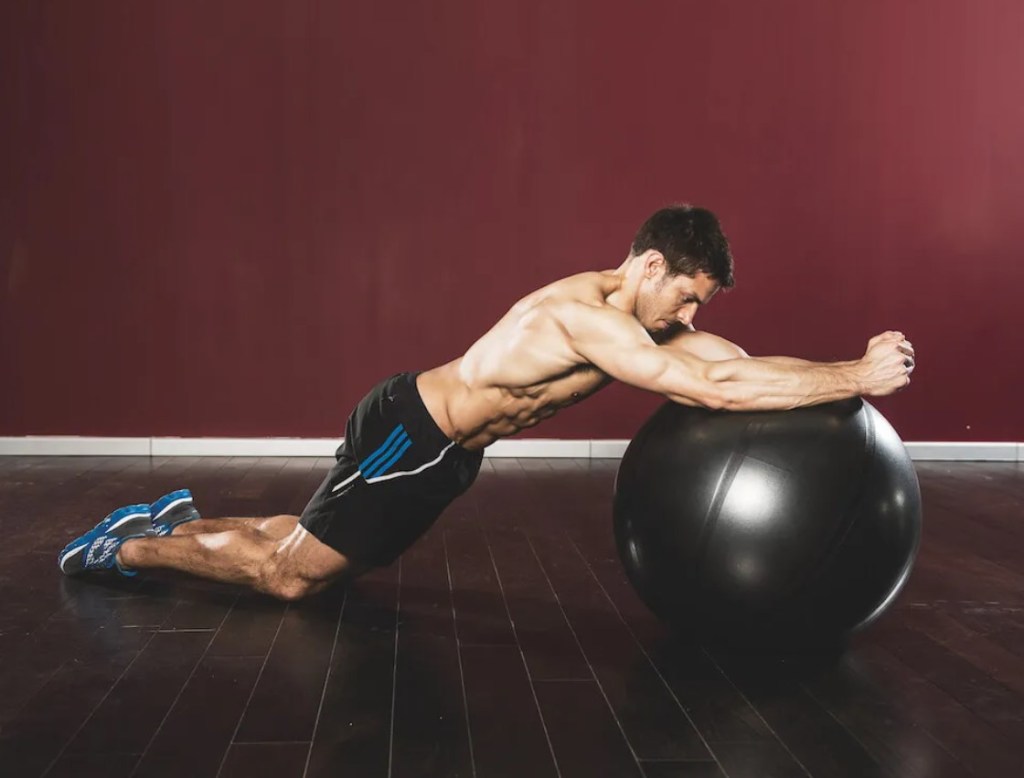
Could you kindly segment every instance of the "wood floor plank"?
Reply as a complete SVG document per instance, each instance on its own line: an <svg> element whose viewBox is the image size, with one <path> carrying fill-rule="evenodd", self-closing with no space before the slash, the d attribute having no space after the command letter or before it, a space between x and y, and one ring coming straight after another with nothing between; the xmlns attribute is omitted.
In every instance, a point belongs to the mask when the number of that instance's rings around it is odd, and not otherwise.
<svg viewBox="0 0 1024 778"><path fill-rule="evenodd" d="M102 655L67 663L0 729L0 765L11 775L41 775L99 704L138 653L133 651L125 651L110 655Z"/></svg>
<svg viewBox="0 0 1024 778"><path fill-rule="evenodd" d="M419 633L407 634L399 630L391 754L393 775L429 777L442 775L454 778L473 776L470 736L467 714L462 694L461 660L455 638Z"/></svg>
<svg viewBox="0 0 1024 778"><path fill-rule="evenodd" d="M540 681L535 684L540 707L551 741L560 776L564 778L624 778L641 775L640 767L595 682L589 679L582 681Z"/></svg>
<svg viewBox="0 0 1024 778"><path fill-rule="evenodd" d="M498 574L494 566L486 536L478 530L450 529L443 533L450 573L456 630L459 641L473 759L478 775L519 775L523 769L535 769L538 775L554 774L554 763L550 755L550 748L520 647L513 630ZM518 726L506 727L507 716L514 716Z"/></svg>
<svg viewBox="0 0 1024 778"><path fill-rule="evenodd" d="M648 760L641 763L646 778L724 778L725 774L715 761L692 760L688 761L652 761ZM759 778L764 774L758 774Z"/></svg>
<svg viewBox="0 0 1024 778"><path fill-rule="evenodd" d="M190 586L184 583L176 587L177 599L173 608L162 622L162 628L172 630L198 630L203 629L218 630L238 598L238 592L234 587L204 586Z"/></svg>
<svg viewBox="0 0 1024 778"><path fill-rule="evenodd" d="M917 668L909 666L881 647L866 642L858 648L857 656L864 673L870 674L874 683L887 690L889 700L897 704L901 714L932 735L946 750L975 774L981 776L1006 775L1018 775L1024 772L1024 747L1018 742L1010 741L954 698L919 673Z"/></svg>
<svg viewBox="0 0 1024 778"><path fill-rule="evenodd" d="M1024 742L1024 707L1021 703L1022 696L991 677L988 673L953 652L924 633L904 625L890 622L889 629L877 633L877 641L891 653L955 699L1013 742Z"/></svg>
<svg viewBox="0 0 1024 778"><path fill-rule="evenodd" d="M902 612L900 621L907 628L926 635L978 669L990 678L1013 692L1015 696L1024 697L1024 656L1009 651L998 643L968 626L969 620L962 617L955 608L915 608Z"/></svg>
<svg viewBox="0 0 1024 778"><path fill-rule="evenodd" d="M516 645L515 639L498 580L488 549L486 537L480 530L445 530L444 537L450 569L458 639L463 645Z"/></svg>
<svg viewBox="0 0 1024 778"><path fill-rule="evenodd" d="M515 628L516 638L525 658L530 675L534 680L571 679L591 680L592 676L573 634L538 562L528 538L521 531L505 531L498 533L487 533L487 544L496 567L505 601Z"/></svg>
<svg viewBox="0 0 1024 778"><path fill-rule="evenodd" d="M832 672L815 674L803 681L802 686L817 702L842 724L887 772L895 778L923 774L948 777L970 775L969 770L949 753L937 739L907 716L897 701L889 698L888 690L878 685L861 667L857 649L853 648L844 655Z"/></svg>
<svg viewBox="0 0 1024 778"><path fill-rule="evenodd" d="M650 656L661 675L692 718L698 730L717 755L723 744L777 742L777 737L750 703L711 660L700 646L675 638L668 638L649 646Z"/></svg>
<svg viewBox="0 0 1024 778"><path fill-rule="evenodd" d="M309 743L244 743L232 745L218 778L301 778L304 774L309 747Z"/></svg>
<svg viewBox="0 0 1024 778"><path fill-rule="evenodd" d="M353 775L386 775L390 757L396 658L396 631L400 569L400 562L387 568L374 571L349 587L325 685L310 754L308 776L312 778L336 776L341 765Z"/></svg>
<svg viewBox="0 0 1024 778"><path fill-rule="evenodd" d="M817 774L853 778L866 778L885 775L885 770L849 731L803 689L802 682L805 672L805 659L801 657L778 658L758 655L733 655L713 651L713 658L796 759L813 775Z"/></svg>
<svg viewBox="0 0 1024 778"><path fill-rule="evenodd" d="M464 701L461 659L456 635L443 533L434 531L419 541L402 558L391 758L392 775L428 778L441 775L459 778L473 774L467 714Z"/></svg>
<svg viewBox="0 0 1024 778"><path fill-rule="evenodd" d="M75 760L63 760L51 769L45 773L46 778L129 778L139 758L139 754L127 753L86 753L76 755Z"/></svg>
<svg viewBox="0 0 1024 778"><path fill-rule="evenodd" d="M239 725L234 739L239 742L274 742L311 741L342 609L343 595L337 590L329 590L315 599L288 604L258 681Z"/></svg>
<svg viewBox="0 0 1024 778"><path fill-rule="evenodd" d="M730 778L808 778L808 776L828 776L828 773L810 773L779 740L749 743L729 743L716 748L716 755L723 769Z"/></svg>
<svg viewBox="0 0 1024 778"><path fill-rule="evenodd" d="M241 593L236 598L229 613L221 625L213 640L209 653L216 656L258 656L263 657L267 655L280 628L286 609L285 604L260 594L250 593Z"/></svg>
<svg viewBox="0 0 1024 778"><path fill-rule="evenodd" d="M551 545L533 544L534 550L556 594L595 677L627 736L633 750L640 759L710 759L711 755L696 731L600 588L575 550Z"/></svg>
<svg viewBox="0 0 1024 778"><path fill-rule="evenodd" d="M206 632L158 632L115 684L84 725L69 743L56 767L62 767L61 762L73 763L84 754L142 753L157 730L209 643L212 636Z"/></svg>
<svg viewBox="0 0 1024 778"><path fill-rule="evenodd" d="M402 555L401 576L401 604L399 616L402 635L422 634L436 637L455 638L455 628L449 577L449 569L443 532L429 532Z"/></svg>
<svg viewBox="0 0 1024 778"><path fill-rule="evenodd" d="M224 657L205 655L146 750L134 774L140 778L147 776L176 776L187 775L192 778L213 777L217 774L262 665L260 657Z"/></svg>
<svg viewBox="0 0 1024 778"><path fill-rule="evenodd" d="M512 645L466 645L461 649L474 760L477 775L498 778L517 778L524 775L541 777L557 775L547 735L518 646Z"/></svg>
<svg viewBox="0 0 1024 778"><path fill-rule="evenodd" d="M32 625L19 631L5 648L4 661L0 667L0 722L7 720L16 713L23 704L47 684L52 677L73 657L73 647L76 642L84 639L98 628L95 623L83 623L62 619L51 619L38 626Z"/></svg>

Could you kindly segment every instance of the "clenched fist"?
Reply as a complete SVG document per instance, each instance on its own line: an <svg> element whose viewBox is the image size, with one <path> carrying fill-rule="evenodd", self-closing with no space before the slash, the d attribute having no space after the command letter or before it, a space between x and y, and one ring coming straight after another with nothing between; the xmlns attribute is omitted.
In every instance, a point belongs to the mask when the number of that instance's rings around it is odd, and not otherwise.
<svg viewBox="0 0 1024 778"><path fill-rule="evenodd" d="M862 394L869 396L882 396L891 394L907 386L915 366L915 353L912 345L901 332L887 331L870 339L864 357L858 362L858 372L863 383Z"/></svg>

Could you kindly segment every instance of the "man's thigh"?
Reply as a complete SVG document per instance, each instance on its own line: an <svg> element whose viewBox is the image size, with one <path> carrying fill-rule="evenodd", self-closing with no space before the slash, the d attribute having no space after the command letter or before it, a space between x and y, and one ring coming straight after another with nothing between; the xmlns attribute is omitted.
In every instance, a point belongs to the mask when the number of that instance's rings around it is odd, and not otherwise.
<svg viewBox="0 0 1024 778"><path fill-rule="evenodd" d="M279 541L275 555L276 559L275 569L281 576L298 579L311 583L327 584L340 578L352 577L363 572L364 568L319 540L301 525L296 523L292 531Z"/></svg>
<svg viewBox="0 0 1024 778"><path fill-rule="evenodd" d="M299 517L294 515L277 515L268 517L226 517L185 523L179 526L178 534L188 534L227 531L244 528L255 531L273 540L282 540L291 534L299 521Z"/></svg>

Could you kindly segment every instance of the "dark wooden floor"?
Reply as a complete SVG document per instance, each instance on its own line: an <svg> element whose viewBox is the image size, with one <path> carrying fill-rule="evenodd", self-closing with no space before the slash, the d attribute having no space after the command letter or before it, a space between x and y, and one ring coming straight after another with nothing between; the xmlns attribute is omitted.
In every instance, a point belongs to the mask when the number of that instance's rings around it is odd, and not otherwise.
<svg viewBox="0 0 1024 778"><path fill-rule="evenodd" d="M118 505L153 500L171 488L191 487L205 516L299 512L330 462L324 459L0 458L0 776L469 776L826 777L1022 776L1024 770L1024 470L1018 465L920 463L926 510L926 536L913 579L894 609L836 660L740 657L681 644L647 613L625 581L612 546L609 501L615 461L488 459L477 483L398 564L312 600L286 605L227 587L167 577L102 584L62 578L56 566L56 551Z"/></svg>

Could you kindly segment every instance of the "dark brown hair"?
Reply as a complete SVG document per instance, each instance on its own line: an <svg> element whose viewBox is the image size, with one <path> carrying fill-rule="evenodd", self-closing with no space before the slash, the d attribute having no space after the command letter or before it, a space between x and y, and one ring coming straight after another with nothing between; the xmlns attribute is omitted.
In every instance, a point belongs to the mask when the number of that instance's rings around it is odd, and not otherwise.
<svg viewBox="0 0 1024 778"><path fill-rule="evenodd" d="M709 210L685 204L676 204L657 211L639 228L631 247L631 255L638 256L649 250L657 250L665 257L671 275L685 274L691 277L702 271L724 288L734 287L733 260L727 239L721 230L717 217Z"/></svg>

